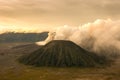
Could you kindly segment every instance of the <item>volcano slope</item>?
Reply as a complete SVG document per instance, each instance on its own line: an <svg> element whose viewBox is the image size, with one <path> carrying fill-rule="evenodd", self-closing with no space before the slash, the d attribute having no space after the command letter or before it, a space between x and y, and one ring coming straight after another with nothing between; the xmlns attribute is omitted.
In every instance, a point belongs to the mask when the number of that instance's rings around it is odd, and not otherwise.
<svg viewBox="0 0 120 80"><path fill-rule="evenodd" d="M104 57L99 56L93 53L87 51L83 49L74 43L70 41L60 40L54 40L50 42L45 45L39 49L30 54L22 56L19 58L19 62L30 65L39 66L46 66L61 67L70 67L74 66L79 67L93 67L103 65L106 63L106 58Z"/></svg>

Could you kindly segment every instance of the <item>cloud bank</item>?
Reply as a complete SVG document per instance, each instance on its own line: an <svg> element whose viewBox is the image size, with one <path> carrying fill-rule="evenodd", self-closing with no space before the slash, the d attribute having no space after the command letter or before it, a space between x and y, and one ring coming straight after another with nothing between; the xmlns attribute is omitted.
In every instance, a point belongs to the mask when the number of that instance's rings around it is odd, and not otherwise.
<svg viewBox="0 0 120 80"><path fill-rule="evenodd" d="M20 22L31 24L42 24L40 23L50 26L58 26L66 24L66 23L70 25L79 25L79 23L85 23L90 21L94 21L96 19L100 18L104 19L108 18L115 19L119 19L120 17L120 1L118 0L99 0L0 0L0 22L4 22L14 24L16 21L20 26ZM14 21L11 21L12 20Z"/></svg>
<svg viewBox="0 0 120 80"><path fill-rule="evenodd" d="M93 22L94 23L89 23L82 25L78 27L71 27L66 25L66 26L56 28L55 30L50 32L49 35L49 37L43 42L46 43L52 40L69 40L74 42L85 49L89 51L96 52L101 54L105 54L105 53L109 55L116 56L114 55L120 54L120 20L116 21L114 21L110 19L104 20L99 19ZM42 45L41 44L40 41L38 44Z"/></svg>

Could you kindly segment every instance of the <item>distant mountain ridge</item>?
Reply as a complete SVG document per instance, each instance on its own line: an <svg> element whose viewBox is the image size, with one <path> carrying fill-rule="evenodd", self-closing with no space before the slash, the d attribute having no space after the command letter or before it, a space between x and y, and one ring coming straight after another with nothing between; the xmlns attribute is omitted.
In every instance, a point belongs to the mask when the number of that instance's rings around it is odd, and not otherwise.
<svg viewBox="0 0 120 80"><path fill-rule="evenodd" d="M6 33L0 34L0 43L7 42L34 42L41 41L45 40L48 36L48 32L36 33L19 33L10 32Z"/></svg>

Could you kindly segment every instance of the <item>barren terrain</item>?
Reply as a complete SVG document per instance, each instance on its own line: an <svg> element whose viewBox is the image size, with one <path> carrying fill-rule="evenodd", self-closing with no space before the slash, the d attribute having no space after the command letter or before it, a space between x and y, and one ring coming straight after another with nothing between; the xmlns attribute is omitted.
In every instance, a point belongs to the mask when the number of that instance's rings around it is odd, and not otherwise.
<svg viewBox="0 0 120 80"><path fill-rule="evenodd" d="M0 45L0 80L120 80L120 58L116 59L116 61L110 66L98 68L83 68L77 67L65 68L47 67L36 67L20 64L22 63L18 63L17 59L21 56L25 54L28 54L35 50L39 48L39 46L29 43L3 43L1 44ZM19 45L24 45L22 44L29 44L29 46L21 46ZM17 46L19 47L14 47Z"/></svg>

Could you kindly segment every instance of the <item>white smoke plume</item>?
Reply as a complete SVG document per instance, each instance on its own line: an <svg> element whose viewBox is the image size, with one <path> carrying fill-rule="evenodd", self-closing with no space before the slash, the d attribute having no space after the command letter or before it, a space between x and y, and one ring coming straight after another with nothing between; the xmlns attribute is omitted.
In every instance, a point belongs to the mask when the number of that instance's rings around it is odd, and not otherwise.
<svg viewBox="0 0 120 80"><path fill-rule="evenodd" d="M67 26L59 27L49 33L49 37L44 41L44 44L52 40L69 40L74 42L85 49L91 51L103 54L105 53L110 55L112 54L113 56L117 54L120 54L120 20L114 21L109 19L105 20L98 19L98 20L94 21L96 22L86 24L78 27L71 27ZM38 45L40 43L39 41Z"/></svg>
<svg viewBox="0 0 120 80"><path fill-rule="evenodd" d="M36 42L37 45L44 45L49 42L53 40L54 40L55 34L57 33L53 32L49 32L48 37L45 41Z"/></svg>

